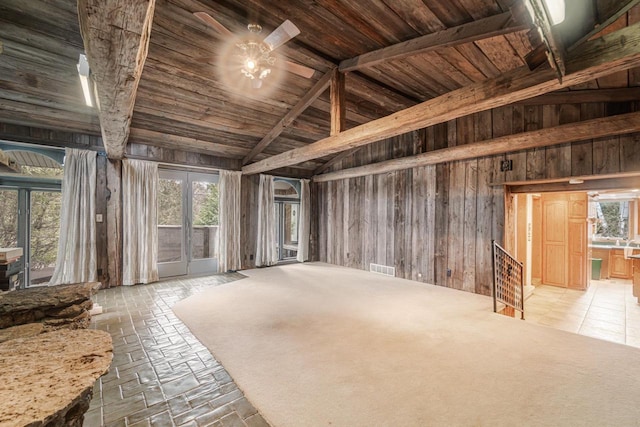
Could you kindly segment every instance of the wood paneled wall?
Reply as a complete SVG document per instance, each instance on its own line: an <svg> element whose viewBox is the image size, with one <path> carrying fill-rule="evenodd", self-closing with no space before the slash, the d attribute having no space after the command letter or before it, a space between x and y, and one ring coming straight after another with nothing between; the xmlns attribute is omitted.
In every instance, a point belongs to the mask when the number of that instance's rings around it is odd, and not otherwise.
<svg viewBox="0 0 640 427"><path fill-rule="evenodd" d="M371 176L313 184L317 217L313 223L312 254L315 259L334 264L368 270L370 262L396 267L396 276L488 295L491 291L491 240L505 241L505 189L501 183L583 175L597 175L640 170L640 135L631 135L575 143L428 166ZM367 146L343 161L339 169L497 137L582 120L631 111L639 106L632 104L571 104L567 105L514 105L487 111ZM513 160L513 171L500 172L500 160Z"/></svg>
<svg viewBox="0 0 640 427"><path fill-rule="evenodd" d="M259 185L259 175L243 175L241 183L242 192L241 197L241 208L242 212L241 225L241 247L242 269L249 269L255 267L255 255L257 244L258 197Z"/></svg>

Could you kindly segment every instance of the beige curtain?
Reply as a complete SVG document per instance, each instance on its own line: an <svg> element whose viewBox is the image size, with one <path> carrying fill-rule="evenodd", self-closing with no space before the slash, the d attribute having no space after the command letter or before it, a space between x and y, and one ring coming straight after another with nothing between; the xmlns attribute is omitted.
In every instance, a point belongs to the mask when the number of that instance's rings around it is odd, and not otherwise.
<svg viewBox="0 0 640 427"><path fill-rule="evenodd" d="M157 199L158 169L156 163L137 160L124 159L122 171L123 219L123 285L131 285L141 283L145 284L158 280L157 259L158 248L157 235Z"/></svg>
<svg viewBox="0 0 640 427"><path fill-rule="evenodd" d="M256 256L256 266L268 266L276 264L278 260L276 249L276 227L273 176L260 174L260 179L258 199L258 230Z"/></svg>
<svg viewBox="0 0 640 427"><path fill-rule="evenodd" d="M309 260L310 221L310 196L309 179L301 179L301 189L299 214L298 231L298 242L297 261L302 262Z"/></svg>
<svg viewBox="0 0 640 427"><path fill-rule="evenodd" d="M240 242L241 196L241 182L242 172L238 171L220 171L220 178L219 186L220 194L220 202L219 246L220 250L219 259L219 271L223 272L239 270L241 267Z"/></svg>
<svg viewBox="0 0 640 427"><path fill-rule="evenodd" d="M62 201L60 217L61 218L58 251L55 268L49 285L53 285L97 281L97 267L95 217L96 159L96 152L91 151L67 148L65 153L64 172L62 186Z"/></svg>

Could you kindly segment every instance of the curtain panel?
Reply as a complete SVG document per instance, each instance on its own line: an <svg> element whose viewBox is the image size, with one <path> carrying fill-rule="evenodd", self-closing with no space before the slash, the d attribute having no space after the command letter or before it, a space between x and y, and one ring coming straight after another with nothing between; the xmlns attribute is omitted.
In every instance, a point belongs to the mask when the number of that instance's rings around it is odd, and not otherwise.
<svg viewBox="0 0 640 427"><path fill-rule="evenodd" d="M238 171L221 171L219 188L220 190L220 215L219 246L220 250L219 259L219 270L223 272L239 270L241 267L241 256L240 245L241 229L240 225L241 215L241 182L242 172Z"/></svg>
<svg viewBox="0 0 640 427"><path fill-rule="evenodd" d="M123 227L123 284L127 285L151 283L158 280L157 257L158 249L157 226L157 201L158 169L156 163L137 160L124 159L122 163Z"/></svg>
<svg viewBox="0 0 640 427"><path fill-rule="evenodd" d="M257 233L256 266L268 266L276 264L278 260L278 256L276 250L276 227L273 176L261 174L258 195L258 222Z"/></svg>
<svg viewBox="0 0 640 427"><path fill-rule="evenodd" d="M96 152L92 151L66 148L65 153L64 172L62 184L62 200L60 216L60 228L57 259L55 267L49 285L54 285L97 281L97 266L95 212L96 167Z"/></svg>

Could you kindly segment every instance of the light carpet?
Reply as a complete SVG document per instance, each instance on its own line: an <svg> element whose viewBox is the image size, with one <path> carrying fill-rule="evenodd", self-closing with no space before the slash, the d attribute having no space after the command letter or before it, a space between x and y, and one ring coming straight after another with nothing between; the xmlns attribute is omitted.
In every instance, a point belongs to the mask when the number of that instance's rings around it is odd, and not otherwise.
<svg viewBox="0 0 640 427"><path fill-rule="evenodd" d="M245 394L273 426L513 426L517 425L536 426L640 426L640 349L630 347L543 327L492 313L491 298L321 263L306 263L243 271L249 278L212 288L186 299L174 306L174 311L221 362Z"/></svg>

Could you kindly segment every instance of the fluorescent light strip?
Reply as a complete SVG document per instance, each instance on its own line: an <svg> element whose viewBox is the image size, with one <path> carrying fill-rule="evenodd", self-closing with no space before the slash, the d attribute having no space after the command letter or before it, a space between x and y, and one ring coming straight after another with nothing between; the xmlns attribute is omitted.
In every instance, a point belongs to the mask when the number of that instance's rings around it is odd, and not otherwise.
<svg viewBox="0 0 640 427"><path fill-rule="evenodd" d="M93 105L90 88L89 81L89 77L90 71L88 62L84 54L79 54L79 61L77 65L78 72L84 96L86 105L93 108Z"/></svg>
<svg viewBox="0 0 640 427"><path fill-rule="evenodd" d="M555 25L559 24L565 20L565 0L544 0L545 5L548 12L551 23Z"/></svg>

